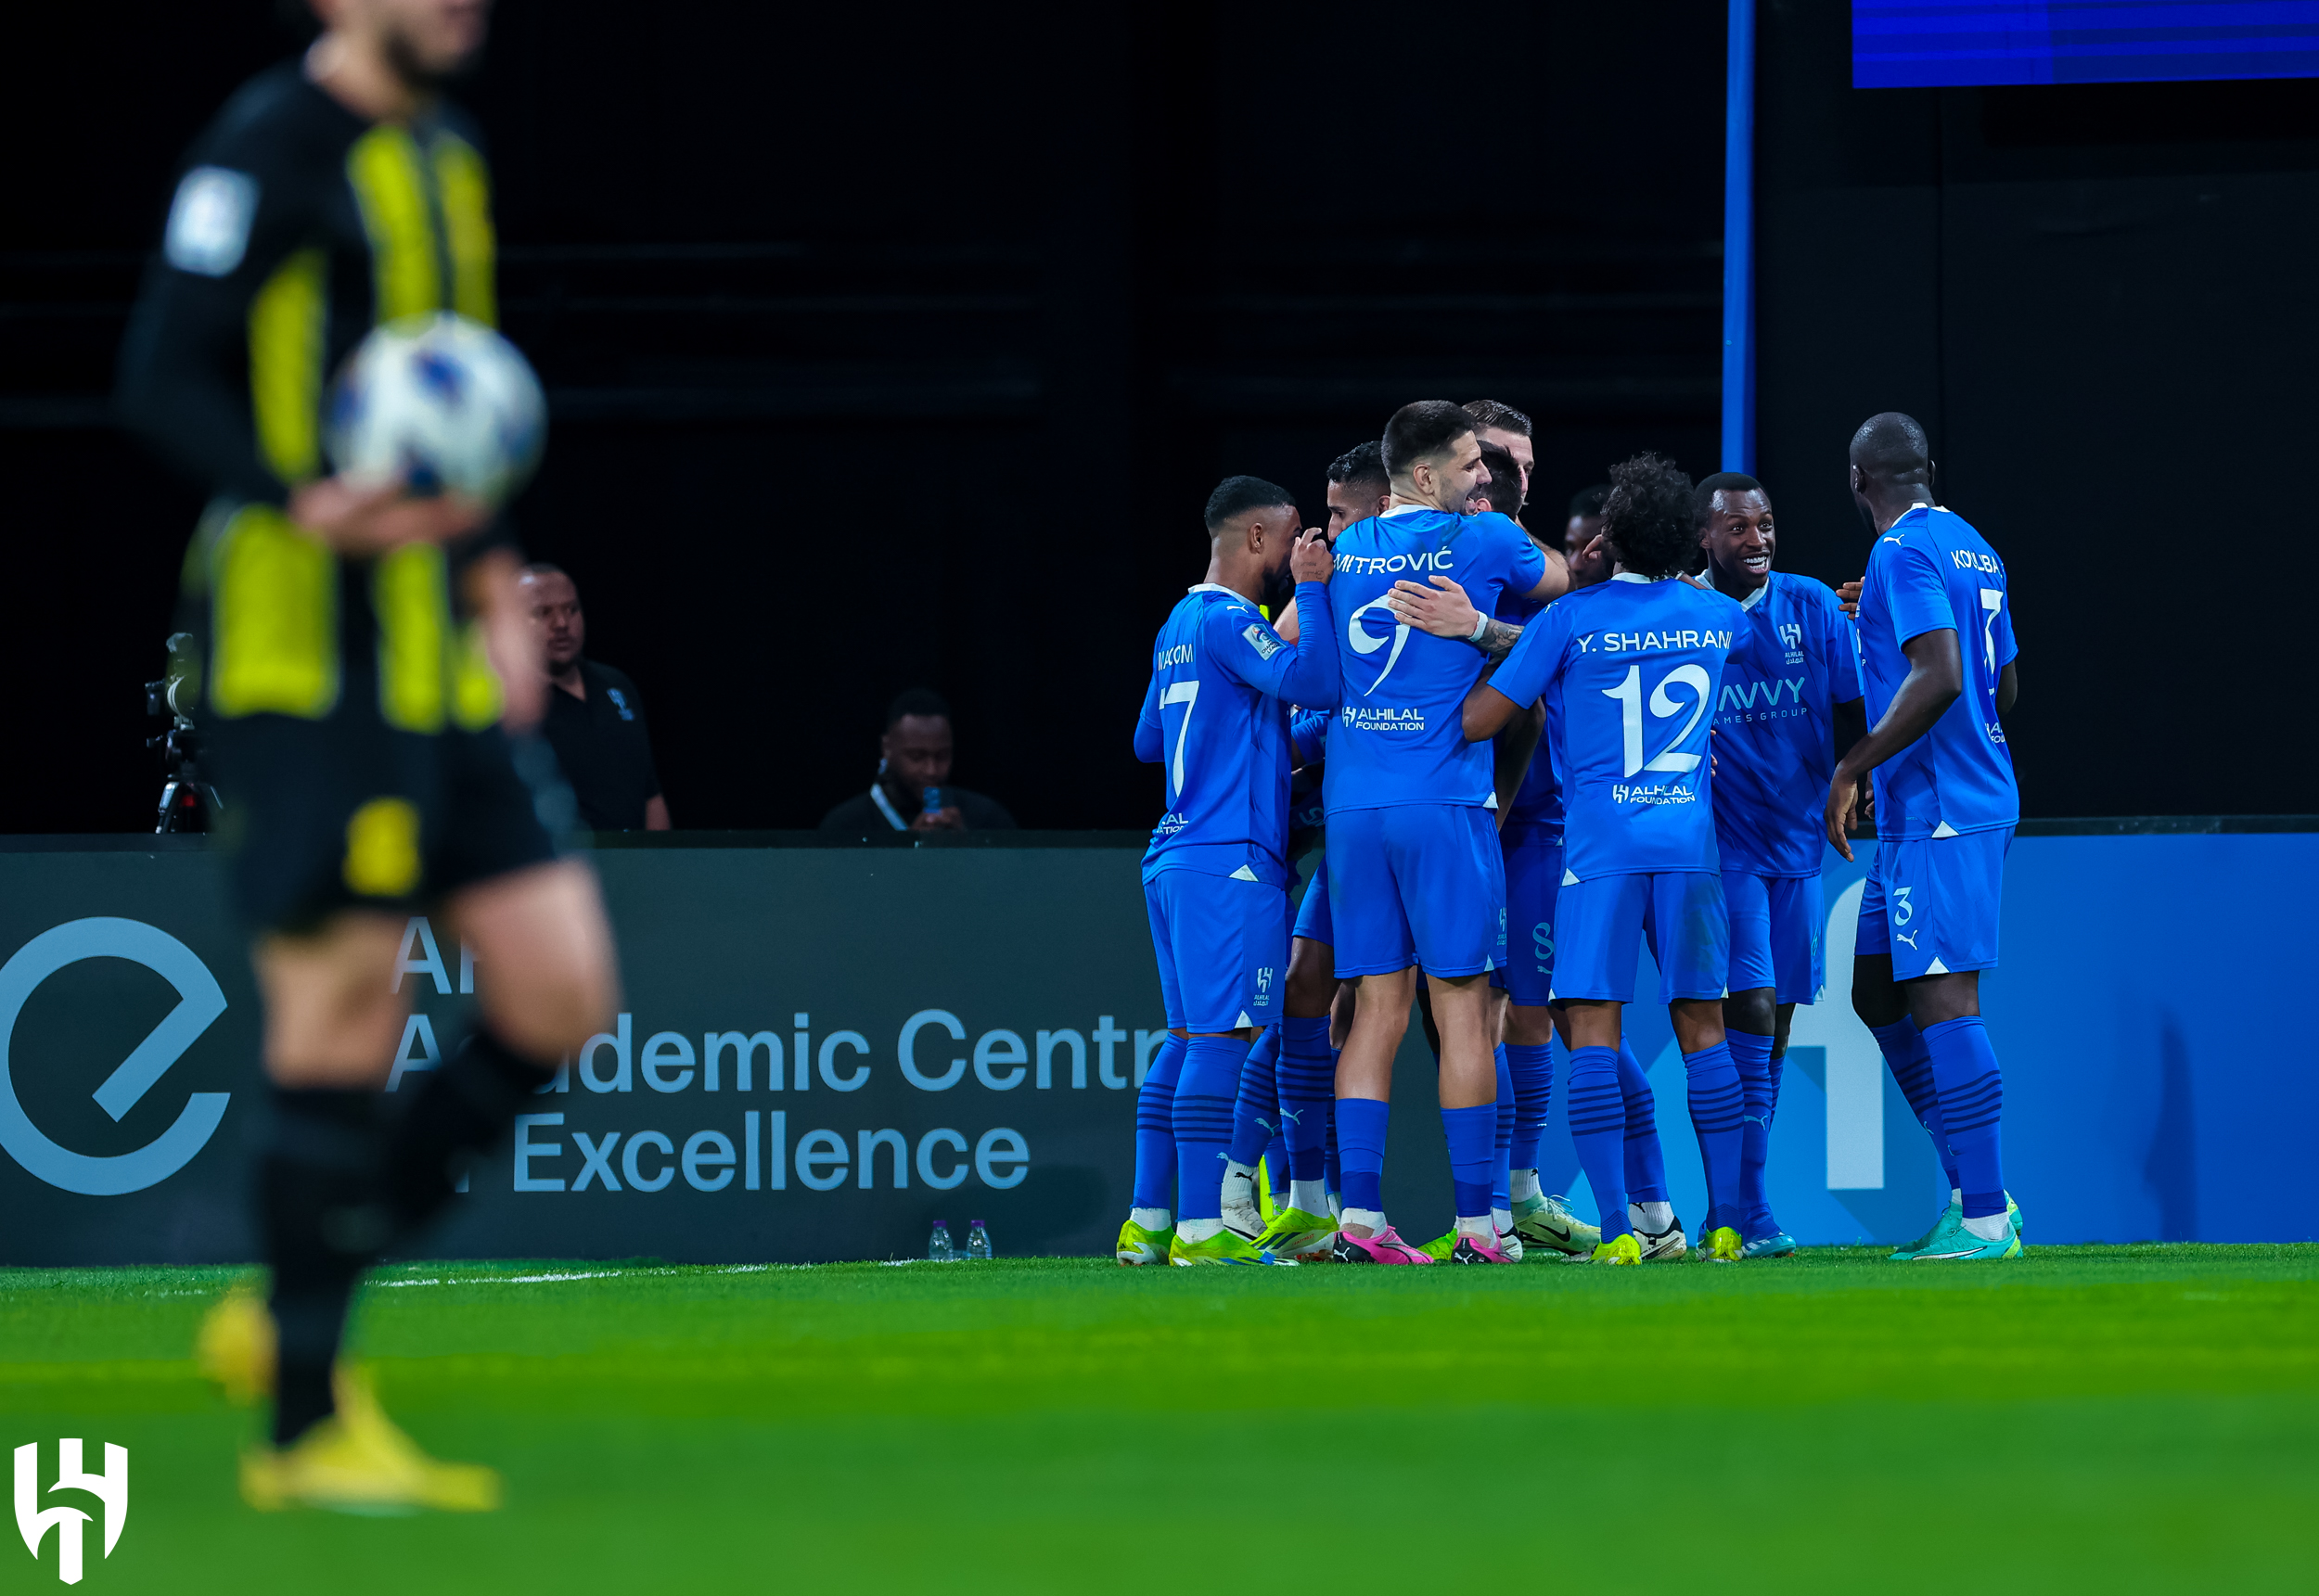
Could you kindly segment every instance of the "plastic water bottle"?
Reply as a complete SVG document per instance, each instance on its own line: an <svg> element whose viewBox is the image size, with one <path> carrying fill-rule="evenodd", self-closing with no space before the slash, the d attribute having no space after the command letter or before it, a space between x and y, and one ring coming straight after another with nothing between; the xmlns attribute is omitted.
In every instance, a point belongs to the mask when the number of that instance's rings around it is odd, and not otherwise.
<svg viewBox="0 0 2319 1596"><path fill-rule="evenodd" d="M930 785L922 789L922 813L929 815L938 814L945 803L943 788Z"/></svg>
<svg viewBox="0 0 2319 1596"><path fill-rule="evenodd" d="M927 1254L928 1261L954 1262L957 1258L946 1221L936 1219L933 1223Z"/></svg>
<svg viewBox="0 0 2319 1596"><path fill-rule="evenodd" d="M970 1220L966 1257L969 1261L989 1261L993 1256L990 1237L983 1221L980 1219Z"/></svg>

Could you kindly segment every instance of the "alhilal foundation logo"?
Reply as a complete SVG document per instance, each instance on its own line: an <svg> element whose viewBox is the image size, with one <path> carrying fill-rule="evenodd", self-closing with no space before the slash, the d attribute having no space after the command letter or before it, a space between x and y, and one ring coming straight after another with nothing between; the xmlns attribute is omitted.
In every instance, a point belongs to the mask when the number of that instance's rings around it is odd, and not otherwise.
<svg viewBox="0 0 2319 1596"><path fill-rule="evenodd" d="M13 1497L17 1526L26 1547L35 1559L41 1557L43 1543L52 1531L57 1534L58 1577L67 1585L80 1584L84 1575L84 1531L91 1515L80 1507L62 1503L41 1509L39 1443L33 1441L14 1448ZM127 1449L104 1443L105 1470L99 1475L83 1471L83 1440L68 1437L57 1441L58 1474L48 1492L81 1491L96 1497L103 1514L103 1556L110 1556L125 1525L128 1492Z"/></svg>

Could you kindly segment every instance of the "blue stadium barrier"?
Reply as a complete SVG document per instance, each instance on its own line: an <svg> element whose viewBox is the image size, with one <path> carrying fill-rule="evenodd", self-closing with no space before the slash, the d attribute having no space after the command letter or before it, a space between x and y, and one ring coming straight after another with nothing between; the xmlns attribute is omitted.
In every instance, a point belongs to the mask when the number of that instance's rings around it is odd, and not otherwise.
<svg viewBox="0 0 2319 1596"><path fill-rule="evenodd" d="M828 848L822 838L681 837L599 853L628 980L623 1018L542 1099L513 1146L480 1167L434 1256L655 1257L717 1261L905 1256L922 1246L930 1218L989 1219L1004 1251L1101 1252L1127 1203L1134 1084L1162 1029L1131 837L1098 834L909 848ZM2319 822L2227 831L2174 821L2169 834L2024 835L2008 862L2002 969L1984 982L1985 1013L2006 1075L2006 1168L2035 1241L2291 1241L2319 1234L2307 1143L2319 1109L2319 1053L2295 1001L2319 955L2307 901L2319 873ZM257 1121L255 992L213 860L190 838L13 838L0 844L0 1264L234 1260L250 1256L243 1156ZM1829 861L1829 994L1798 1012L1772 1152L1772 1192L1782 1222L1807 1244L1901 1241L1921 1230L1944 1198L1929 1147L1846 1001L1851 919L1864 866ZM1386 1202L1413 1237L1448 1227L1447 1174L1425 1043L1415 1025L1397 1066ZM399 1053L399 1091L455 1041L474 978L455 942L414 920L404 958L416 1009ZM1629 1032L1655 1083L1677 1211L1697 1221L1703 1193L1665 1012L1637 1004ZM1557 1097L1541 1173L1589 1208Z"/></svg>
<svg viewBox="0 0 2319 1596"><path fill-rule="evenodd" d="M2319 1041L2299 1023L2293 995L2319 964L2319 932L2304 903L2319 884L2319 834L2044 836L2018 837L2007 862L2000 970L1983 979L1983 1011L2005 1073L2005 1164L2033 1242L2290 1241L2319 1237L2319 1196L2312 1183L2311 1126L2319 1123ZM1921 1232L1947 1198L1930 1146L1849 1002L1850 956L1866 850L1859 863L1826 856L1828 990L1819 1005L1797 1008L1767 1176L1776 1215L1805 1244L1905 1241ZM1638 1009L1632 1036L1654 1082L1675 1207L1686 1218L1704 1212L1704 1181L1684 1108L1684 1069L1664 1015ZM1559 1160L1544 1176L1583 1185L1557 1122L1542 1155Z"/></svg>

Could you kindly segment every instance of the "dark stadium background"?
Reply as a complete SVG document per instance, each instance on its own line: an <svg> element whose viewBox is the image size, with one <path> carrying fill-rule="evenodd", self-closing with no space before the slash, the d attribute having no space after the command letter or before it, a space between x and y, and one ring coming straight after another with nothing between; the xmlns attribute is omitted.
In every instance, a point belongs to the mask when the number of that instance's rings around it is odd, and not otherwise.
<svg viewBox="0 0 2319 1596"><path fill-rule="evenodd" d="M544 373L556 410L547 467L518 510L529 543L579 577L596 653L641 683L680 825L801 827L867 780L881 705L900 686L932 684L957 705L961 782L1001 798L1030 826L1128 828L1150 823L1159 786L1127 749L1151 632L1202 561L1199 501L1226 471L1277 479L1318 518L1325 464L1410 397L1504 398L1537 417L1543 516L1637 446L1716 468L1724 12L1718 6L1501 7L1431 17L1381 5L826 8L508 0L472 104L493 137L506 326ZM1782 514L1782 564L1836 581L1857 573L1863 543L1842 486L1844 440L1871 410L1909 408L1932 430L1948 503L1975 518L2010 562L2025 642L2016 746L2029 814L2260 813L2309 808L2301 762L2273 752L2305 690L2287 607L2306 561L2319 205L2319 96L2300 82L1851 92L1843 4L1770 0L1759 40L1761 466ZM0 473L7 507L0 625L6 736L0 830L141 830L158 788L138 684L160 670L177 562L199 502L109 428L105 398L124 313L186 142L244 76L293 49L264 0L40 9L11 19L7 203L0 208Z"/></svg>

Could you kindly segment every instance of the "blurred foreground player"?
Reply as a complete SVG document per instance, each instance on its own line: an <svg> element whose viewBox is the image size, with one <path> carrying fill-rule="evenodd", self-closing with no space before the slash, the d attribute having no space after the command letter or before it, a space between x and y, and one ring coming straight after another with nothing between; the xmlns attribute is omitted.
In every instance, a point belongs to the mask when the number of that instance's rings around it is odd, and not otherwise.
<svg viewBox="0 0 2319 1596"><path fill-rule="evenodd" d="M1836 760L1865 730L1853 639L1834 592L1816 580L1774 569L1776 541L1772 507L1762 485L1750 476L1726 472L1704 479L1697 490L1710 578L1717 591L1738 603L1746 617L1724 667L1713 723L1716 753L1713 808L1732 946L1723 1018L1746 1106L1740 1170L1743 1258L1782 1257L1797 1249L1772 1214L1765 1180L1769 1139L1794 1005L1817 1002L1825 983L1822 805Z"/></svg>
<svg viewBox="0 0 2319 1596"><path fill-rule="evenodd" d="M1297 510L1285 490L1252 477L1232 477L1212 492L1205 514L1211 555L1205 577L1174 608L1154 645L1153 671L1134 736L1137 758L1162 765L1168 806L1143 861L1143 879L1170 1034L1147 1075L1138 1104L1134 1206L1114 1250L1121 1264L1271 1264L1275 1258L1224 1226L1221 1194L1240 1074L1257 1033L1275 1017L1287 961L1289 794L1288 706L1331 709L1338 702L1339 675L1327 595L1328 551L1320 536L1299 537ZM1285 566L1293 576L1306 632L1294 645L1284 642L1259 612L1260 597ZM1176 1176L1176 1211L1171 1216L1166 1193L1169 1174Z"/></svg>
<svg viewBox="0 0 2319 1596"><path fill-rule="evenodd" d="M1862 517L1876 537L1859 597L1860 662L1871 730L1839 760L1825 797L1826 836L1847 860L1860 777L1874 772L1877 851L1860 906L1852 1000L1934 1141L1952 1185L1952 1204L1927 1235L1893 1257L1926 1261L1983 1261L2019 1257L2018 1226L2001 1174L2001 1072L1979 1009L1979 973L1996 966L2003 866L2018 818L2018 790L2002 721L2017 696L2016 645L2005 565L1968 522L1932 503L1933 468L1922 427L1901 413L1883 413L1864 423L1851 442L1850 485Z"/></svg>
<svg viewBox="0 0 2319 1596"><path fill-rule="evenodd" d="M274 1395L272 1444L244 1453L240 1488L254 1507L483 1510L498 1504L498 1476L480 1467L433 1462L384 1417L358 1370L336 1364L350 1298L364 1269L441 1211L466 1163L495 1143L524 1103L617 1007L611 939L592 875L554 853L548 821L568 825L570 803L544 745L514 745L499 721L536 724L545 686L518 584L519 562L473 505L327 478L318 444L328 374L378 320L444 310L493 320L493 241L485 171L473 132L438 92L481 47L486 7L470 0L315 0L325 30L303 61L265 72L240 90L193 148L124 351L122 405L129 423L214 492L186 566L186 599L205 645L204 722L215 751L232 890L252 930L273 1110L256 1181L272 1296L232 1296L205 1321L199 1352L204 1369L243 1399ZM405 1014L393 974L409 915L442 911L478 956L480 1025L391 1119L380 1096Z"/></svg>
<svg viewBox="0 0 2319 1596"><path fill-rule="evenodd" d="M1709 1174L1708 1257L1735 1261L1741 1248L1732 1207L1737 1194L1742 1099L1721 1020L1728 948L1712 820L1708 719L1741 611L1733 601L1678 580L1698 543L1690 480L1662 458L1646 453L1617 467L1604 531L1617 562L1611 580L1569 593L1527 627L1503 664L1465 700L1466 736L1488 738L1544 694L1561 726L1567 849L1559 893L1554 992L1568 1007L1572 1056L1567 1097L1572 1138L1600 1209L1602 1237L1593 1261L1626 1265L1645 1261L1625 1202L1629 1106L1619 1075L1622 1006L1634 1000L1638 941L1649 938L1687 1076L1690 1107Z"/></svg>

